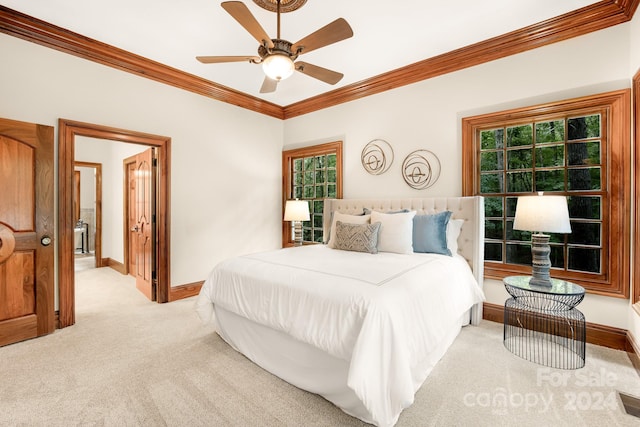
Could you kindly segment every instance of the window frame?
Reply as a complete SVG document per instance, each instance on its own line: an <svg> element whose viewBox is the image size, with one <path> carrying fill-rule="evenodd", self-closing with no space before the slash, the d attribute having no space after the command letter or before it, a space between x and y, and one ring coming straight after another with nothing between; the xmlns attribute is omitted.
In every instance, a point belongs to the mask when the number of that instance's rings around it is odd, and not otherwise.
<svg viewBox="0 0 640 427"><path fill-rule="evenodd" d="M283 151L282 158L282 178L283 182L282 195L282 213L281 218L284 218L284 208L287 200L291 200L293 197L292 191L293 169L294 160L301 158L321 155L332 154L336 154L336 198L341 199L343 192L343 141L333 142L299 148ZM294 246L292 229L288 221L282 220L282 247ZM313 244L306 241L304 244Z"/></svg>
<svg viewBox="0 0 640 427"><path fill-rule="evenodd" d="M635 178L635 217L634 260L633 293L632 302L638 314L640 314L640 305L636 304L640 301L640 207L640 116L640 70L638 70L632 79L633 97L634 136L635 150L635 166L634 170Z"/></svg>
<svg viewBox="0 0 640 427"><path fill-rule="evenodd" d="M529 122L533 123L552 119L561 115L575 115L589 114L599 110L605 118L602 122L602 136L606 135L606 176L602 177L605 192L602 211L603 234L602 239L602 274L585 273L552 269L552 276L572 281L585 287L587 292L624 298L629 298L630 262L631 162L630 125L630 89L625 89L606 93L474 116L462 118L462 193L467 196L479 194L480 178L480 142L478 137L480 130L495 127L502 127ZM500 279L513 274L531 274L531 266L484 261L485 278Z"/></svg>

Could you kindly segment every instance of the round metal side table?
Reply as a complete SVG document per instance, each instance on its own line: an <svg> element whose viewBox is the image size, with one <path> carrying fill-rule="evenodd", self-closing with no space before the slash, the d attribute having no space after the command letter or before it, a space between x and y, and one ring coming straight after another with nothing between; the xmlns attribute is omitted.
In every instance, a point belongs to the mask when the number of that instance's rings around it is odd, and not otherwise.
<svg viewBox="0 0 640 427"><path fill-rule="evenodd" d="M585 292L584 288L571 282L551 278L552 286L549 287L529 284L530 276L510 276L503 279L504 286L512 298L505 301L504 312L504 345L512 353L527 360L546 366L562 369L576 369L584 367L586 332L585 317L576 307L584 298Z"/></svg>

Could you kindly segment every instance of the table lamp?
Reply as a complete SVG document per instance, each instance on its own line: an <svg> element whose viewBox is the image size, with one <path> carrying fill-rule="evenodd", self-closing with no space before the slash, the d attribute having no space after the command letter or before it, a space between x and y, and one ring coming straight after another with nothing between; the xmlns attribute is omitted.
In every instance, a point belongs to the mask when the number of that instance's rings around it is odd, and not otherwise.
<svg viewBox="0 0 640 427"><path fill-rule="evenodd" d="M307 201L295 199L295 200L286 200L284 219L286 221L292 221L294 225L294 242L295 246L302 246L302 221L307 221L310 219L309 206Z"/></svg>
<svg viewBox="0 0 640 427"><path fill-rule="evenodd" d="M513 228L517 230L532 231L532 277L529 283L533 285L552 287L549 273L551 265L550 257L549 235L542 233L571 233L571 229L566 196L545 196L540 191L537 196L522 196L518 197Z"/></svg>

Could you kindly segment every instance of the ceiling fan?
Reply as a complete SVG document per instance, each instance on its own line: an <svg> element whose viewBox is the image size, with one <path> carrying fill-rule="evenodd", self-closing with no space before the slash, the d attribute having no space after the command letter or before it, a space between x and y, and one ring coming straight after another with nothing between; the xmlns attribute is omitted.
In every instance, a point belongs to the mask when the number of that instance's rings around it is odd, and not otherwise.
<svg viewBox="0 0 640 427"><path fill-rule="evenodd" d="M289 77L295 70L332 85L342 80L343 74L318 66L301 61L294 62L298 56L351 37L354 33L345 19L339 18L325 26L294 43L280 38L280 26L281 0L277 0L277 38L271 39L244 3L237 1L228 1L221 3L222 7L260 43L258 50L258 56L196 56L197 60L205 64L216 63L239 62L247 61L256 64L261 64L266 75L259 93L270 93L276 90L278 82Z"/></svg>

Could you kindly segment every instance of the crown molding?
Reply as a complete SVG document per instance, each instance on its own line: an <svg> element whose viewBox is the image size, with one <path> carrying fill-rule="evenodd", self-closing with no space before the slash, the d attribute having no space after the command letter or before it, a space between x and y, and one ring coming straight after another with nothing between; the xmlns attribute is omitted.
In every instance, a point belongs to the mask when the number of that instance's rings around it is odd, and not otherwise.
<svg viewBox="0 0 640 427"><path fill-rule="evenodd" d="M502 35L427 59L317 96L284 107L284 115L287 119L358 99L484 63L610 27L631 20L640 0L605 0L551 19Z"/></svg>
<svg viewBox="0 0 640 427"><path fill-rule="evenodd" d="M0 32L79 57L192 92L201 95L280 119L284 119L282 107L224 86L151 60L146 58L73 32L0 5Z"/></svg>
<svg viewBox="0 0 640 427"><path fill-rule="evenodd" d="M159 63L37 19L0 5L0 32L76 56L217 100L284 120L369 96L438 76L600 30L631 20L639 4L640 0L604 0L597 3L527 27L421 61L284 107L278 105Z"/></svg>

